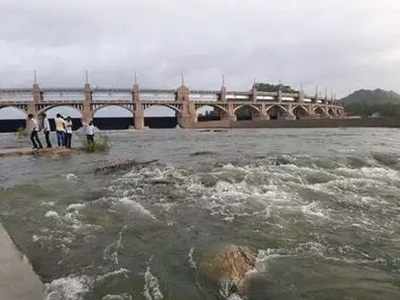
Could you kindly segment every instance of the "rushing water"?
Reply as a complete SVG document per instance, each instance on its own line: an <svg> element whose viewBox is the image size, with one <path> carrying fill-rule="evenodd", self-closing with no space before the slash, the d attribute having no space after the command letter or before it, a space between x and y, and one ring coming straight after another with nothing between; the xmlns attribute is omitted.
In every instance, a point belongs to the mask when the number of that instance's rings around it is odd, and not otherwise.
<svg viewBox="0 0 400 300"><path fill-rule="evenodd" d="M138 299L155 300L218 299L218 289L203 278L197 267L202 255L216 244L238 244L258 250L257 279L249 286L248 299L400 299L400 131L395 129L265 129L261 130L236 130L224 132L204 132L185 130L167 130L129 131L108 133L113 145L108 154L81 154L68 157L24 157L4 158L0 160L0 219L17 245L27 256L46 285L47 300L104 299ZM144 167L107 174L94 174L95 168L115 159L160 160ZM1 136L0 147L15 146L15 135L5 134Z"/></svg>

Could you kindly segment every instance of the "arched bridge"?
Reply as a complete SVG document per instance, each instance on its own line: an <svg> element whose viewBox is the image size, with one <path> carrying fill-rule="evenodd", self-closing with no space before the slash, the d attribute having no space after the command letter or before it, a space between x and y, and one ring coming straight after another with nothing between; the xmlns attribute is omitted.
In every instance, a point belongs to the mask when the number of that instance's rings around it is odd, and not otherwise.
<svg viewBox="0 0 400 300"><path fill-rule="evenodd" d="M35 83L31 89L0 89L0 108L13 107L32 114L37 115L50 109L60 106L69 106L81 111L82 120L87 122L93 118L96 111L109 106L120 106L133 114L135 128L140 129L144 127L144 109L155 106L165 106L175 111L180 126L186 128L194 127L198 120L199 110L203 107L214 107L214 113L220 120L236 120L244 112L254 120L337 118L342 118L344 114L343 106L334 99L323 98L317 95L313 96L307 96L302 91L290 93L279 92L261 92L254 87L249 91L229 91L223 86L219 91L207 90L191 90L183 84L177 90L161 89L140 89L136 83L132 89L112 89L92 88L88 83L82 88L52 88L42 89Z"/></svg>

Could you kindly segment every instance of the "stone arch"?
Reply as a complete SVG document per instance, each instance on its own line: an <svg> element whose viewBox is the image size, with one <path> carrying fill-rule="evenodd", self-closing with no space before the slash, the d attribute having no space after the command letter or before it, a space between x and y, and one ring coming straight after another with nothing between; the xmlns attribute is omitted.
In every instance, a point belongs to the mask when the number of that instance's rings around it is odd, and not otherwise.
<svg viewBox="0 0 400 300"><path fill-rule="evenodd" d="M269 107L268 107L266 111L268 115L270 120L276 120L285 119L288 114L288 112L286 108L281 105L274 105Z"/></svg>
<svg viewBox="0 0 400 300"><path fill-rule="evenodd" d="M313 108L313 112L315 116L315 117L320 118L325 118L327 117L327 113L326 112L321 106L318 106Z"/></svg>
<svg viewBox="0 0 400 300"><path fill-rule="evenodd" d="M211 121L222 120L227 113L226 109L223 107L219 105L211 104L204 104L206 105L201 105L196 107L196 115L197 121Z"/></svg>
<svg viewBox="0 0 400 300"><path fill-rule="evenodd" d="M93 119L95 116L95 114L102 110L110 108L111 109L116 109L125 111L129 113L130 113L129 117L133 117L134 113L133 110L128 107L121 105L103 105L96 107L93 111Z"/></svg>
<svg viewBox="0 0 400 300"><path fill-rule="evenodd" d="M178 107L170 105L165 104L157 104L155 105L145 105L143 109L144 109L144 123L145 127L152 128L175 128L178 124L178 119L180 116L181 112Z"/></svg>
<svg viewBox="0 0 400 300"><path fill-rule="evenodd" d="M181 112L179 108L175 106L167 104L162 104L156 103L158 104L150 105L145 105L143 108L144 113L146 118L146 113L153 110L157 110L157 109L164 112L165 113L172 112L176 115L180 114Z"/></svg>
<svg viewBox="0 0 400 300"><path fill-rule="evenodd" d="M73 126L73 130L75 130L79 129L82 125L82 111L78 108L75 106L67 104L61 105L63 104L59 104L55 105L50 105L43 108L38 111L38 118L39 122L42 122L42 113L46 113L50 123L52 130L55 130L55 126L54 119L56 118L56 114L59 113L63 116L65 117L70 116L72 120Z"/></svg>
<svg viewBox="0 0 400 300"><path fill-rule="evenodd" d="M293 115L295 116L296 120L307 119L310 117L310 114L308 110L302 105L297 105L293 110Z"/></svg>
<svg viewBox="0 0 400 300"><path fill-rule="evenodd" d="M237 106L234 110L235 114L236 112L237 111L243 108L247 107L259 113L261 112L260 108L257 107L257 106L250 104L244 104Z"/></svg>
<svg viewBox="0 0 400 300"><path fill-rule="evenodd" d="M28 112L22 108L16 106L8 105L3 105L5 106L0 105L0 119L25 119L23 120L27 119ZM22 116L20 117L3 117L2 114L4 114L5 111L4 110L14 111L15 114L19 114Z"/></svg>
<svg viewBox="0 0 400 300"><path fill-rule="evenodd" d="M328 111L328 116L331 118L335 118L336 116L336 114L333 108L329 108Z"/></svg>
<svg viewBox="0 0 400 300"><path fill-rule="evenodd" d="M82 110L77 106L72 105L68 104L57 104L55 105L50 105L40 109L38 112L38 116L39 115L43 113L48 113L48 111L58 108L60 109L61 108L68 109L72 109L72 111L78 112L80 116L81 119L82 117Z"/></svg>
<svg viewBox="0 0 400 300"><path fill-rule="evenodd" d="M261 113L260 109L257 107L251 104L245 104L239 106L234 109L234 113L236 116L236 118L238 121L243 120L253 120L258 117Z"/></svg>
<svg viewBox="0 0 400 300"><path fill-rule="evenodd" d="M92 117L94 121L95 126L102 130L123 129L128 129L134 126L134 115L133 111L129 106L114 104L103 104L105 105L95 106L94 108Z"/></svg>

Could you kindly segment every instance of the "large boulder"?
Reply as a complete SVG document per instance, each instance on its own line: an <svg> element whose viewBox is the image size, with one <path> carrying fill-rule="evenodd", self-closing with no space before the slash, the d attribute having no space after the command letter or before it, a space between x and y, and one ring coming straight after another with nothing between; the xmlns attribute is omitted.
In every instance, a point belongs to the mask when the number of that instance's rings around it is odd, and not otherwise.
<svg viewBox="0 0 400 300"><path fill-rule="evenodd" d="M203 256L200 262L199 269L206 277L214 283L218 284L221 295L227 298L237 294L245 295L245 283L246 279L251 272L255 270L256 260L256 253L248 247L233 245L226 245L224 246L218 247L212 250Z"/></svg>

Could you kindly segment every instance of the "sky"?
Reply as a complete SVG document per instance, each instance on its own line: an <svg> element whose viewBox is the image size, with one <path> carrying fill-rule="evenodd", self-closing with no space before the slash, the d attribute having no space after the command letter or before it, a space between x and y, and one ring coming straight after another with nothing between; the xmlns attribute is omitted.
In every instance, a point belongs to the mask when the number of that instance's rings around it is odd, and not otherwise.
<svg viewBox="0 0 400 300"><path fill-rule="evenodd" d="M0 88L17 87L30 87L33 79L33 70L37 70L41 87L78 87L84 84L84 71L88 69L91 85L102 87L131 87L133 80L133 73L137 72L140 85L146 88L177 88L180 82L180 74L184 72L186 84L193 89L219 89L223 73L227 88L237 90L249 90L254 80L258 82L286 83L298 88L302 85L307 93L314 93L316 85L336 92L339 97L359 88L383 88L400 92L400 1L396 0L283 0L279 1L265 0L88 0L0 0Z"/></svg>

